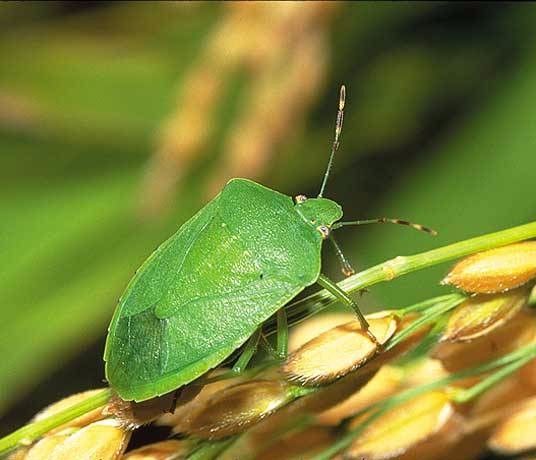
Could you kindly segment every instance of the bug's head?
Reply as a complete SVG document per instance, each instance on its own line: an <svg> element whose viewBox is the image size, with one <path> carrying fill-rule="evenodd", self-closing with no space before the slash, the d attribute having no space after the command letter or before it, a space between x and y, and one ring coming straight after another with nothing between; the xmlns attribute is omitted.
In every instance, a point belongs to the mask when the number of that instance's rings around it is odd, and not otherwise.
<svg viewBox="0 0 536 460"><path fill-rule="evenodd" d="M343 214L341 206L337 203L329 199L323 198L315 198L307 199L304 195L299 195L296 199L295 209L300 214L302 218L317 230L319 231L323 238L328 238L333 223L341 219Z"/></svg>
<svg viewBox="0 0 536 460"><path fill-rule="evenodd" d="M343 214L341 206L334 201L324 198L323 195L330 173L335 153L338 149L340 136L342 130L346 92L345 86L343 84L340 89L339 100L335 131L335 136L331 152L320 190L317 198L308 199L303 195L297 195L296 200L295 208L302 218L319 232L324 239L328 238L330 234L332 226L335 222L341 219Z"/></svg>

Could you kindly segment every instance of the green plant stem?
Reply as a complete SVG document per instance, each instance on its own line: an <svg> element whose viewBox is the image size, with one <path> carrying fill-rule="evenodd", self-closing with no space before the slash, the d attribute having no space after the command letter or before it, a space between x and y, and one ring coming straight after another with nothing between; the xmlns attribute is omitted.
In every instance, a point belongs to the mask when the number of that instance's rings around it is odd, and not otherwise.
<svg viewBox="0 0 536 460"><path fill-rule="evenodd" d="M257 349L258 344L261 334L261 330L259 327L249 339L246 344L244 350L233 367L232 372L236 375L240 375L245 369L251 360L253 356Z"/></svg>
<svg viewBox="0 0 536 460"><path fill-rule="evenodd" d="M410 368L423 360L430 351L438 342L443 334L447 321L446 315L436 320L434 325L430 331L426 335L412 350L395 359L394 364L406 369Z"/></svg>
<svg viewBox="0 0 536 460"><path fill-rule="evenodd" d="M470 388L459 391L453 398L456 403L462 404L470 401L501 381L536 357L536 346L532 346L532 352L526 356L505 366L501 369Z"/></svg>
<svg viewBox="0 0 536 460"><path fill-rule="evenodd" d="M286 310L281 308L277 313L277 346L278 358L283 359L287 357L288 351L288 324Z"/></svg>
<svg viewBox="0 0 536 460"><path fill-rule="evenodd" d="M229 446L235 441L236 437L231 438L219 441L214 441L206 443L202 443L198 448L188 455L188 460L212 460L216 458Z"/></svg>
<svg viewBox="0 0 536 460"><path fill-rule="evenodd" d="M424 311L435 305L449 301L459 297L460 293L453 293L455 294L450 294L438 296L403 308L397 310L397 314L403 316L409 313L412 313Z"/></svg>
<svg viewBox="0 0 536 460"><path fill-rule="evenodd" d="M42 435L55 428L106 404L112 395L112 389L105 389L100 392L76 404L46 418L29 424L21 428L0 440L0 455L19 446L29 444Z"/></svg>
<svg viewBox="0 0 536 460"><path fill-rule="evenodd" d="M406 256L399 256L360 272L338 283L339 287L348 293L359 291L376 284L392 280L400 276L425 268L478 252L493 248L536 237L536 222L527 224L473 238L414 255ZM310 312L315 313L335 303L336 299L324 289L305 298L290 304L286 307L290 317L296 316L303 312L308 317ZM300 318L300 322L306 318Z"/></svg>
<svg viewBox="0 0 536 460"><path fill-rule="evenodd" d="M442 302L426 311L421 317L411 323L408 327L404 328L401 332L391 339L385 349L387 351L393 348L417 330L426 324L433 321L440 316L454 308L465 300L465 296L463 296L458 294L458 295L447 301Z"/></svg>

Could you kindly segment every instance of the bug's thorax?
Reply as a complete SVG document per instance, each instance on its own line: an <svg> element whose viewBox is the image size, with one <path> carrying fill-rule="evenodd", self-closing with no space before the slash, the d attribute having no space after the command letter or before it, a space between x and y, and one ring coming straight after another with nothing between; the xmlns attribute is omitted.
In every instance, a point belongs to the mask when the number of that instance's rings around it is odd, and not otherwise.
<svg viewBox="0 0 536 460"><path fill-rule="evenodd" d="M341 206L337 203L331 200L324 198L313 198L309 199L302 195L296 196L296 203L294 208L304 221L310 225L320 233L323 238L328 238L331 227L334 223L342 218L343 212Z"/></svg>

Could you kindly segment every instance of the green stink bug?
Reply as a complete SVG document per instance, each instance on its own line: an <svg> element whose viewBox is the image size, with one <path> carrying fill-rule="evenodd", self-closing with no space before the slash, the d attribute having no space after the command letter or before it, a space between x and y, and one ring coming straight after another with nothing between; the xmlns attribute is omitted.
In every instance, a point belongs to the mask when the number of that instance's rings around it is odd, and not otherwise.
<svg viewBox="0 0 536 460"><path fill-rule="evenodd" d="M353 271L331 235L331 230L342 226L378 222L400 223L430 232L428 228L395 219L377 219L365 221L339 222L343 214L339 204L322 197L342 130L346 87L341 86L334 142L318 198L309 199L301 195L294 199L246 179L232 179L217 196L188 221L150 256L134 276L120 300L110 326L105 349L106 379L123 400L143 401L172 391L196 379L222 362L251 337L234 369L239 370L245 366L255 349L261 325L277 312L280 331L278 347L283 354L286 349L286 318L282 307L309 285L317 283L328 290L342 302L354 308L365 330L369 327L355 302L334 283L321 274L321 251L323 240L330 238L343 265L343 272L350 275Z"/></svg>

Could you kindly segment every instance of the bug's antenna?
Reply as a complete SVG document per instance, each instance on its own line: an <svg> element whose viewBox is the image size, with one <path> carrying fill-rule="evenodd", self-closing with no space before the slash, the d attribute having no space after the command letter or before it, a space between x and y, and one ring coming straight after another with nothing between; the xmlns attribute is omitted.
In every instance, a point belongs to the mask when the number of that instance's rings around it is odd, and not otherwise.
<svg viewBox="0 0 536 460"><path fill-rule="evenodd" d="M383 218L363 220L343 222L338 222L332 225L332 230L334 230L344 226L357 225L371 224L378 223L387 223L408 226L416 230L430 234L436 237L437 233L434 229L418 224L405 220L382 217Z"/></svg>
<svg viewBox="0 0 536 460"><path fill-rule="evenodd" d="M342 131L344 116L344 108L345 104L346 92L345 85L342 85L340 89L339 107L338 109L335 128L335 135L328 163L318 197L322 197L330 174L335 154L338 149L339 145L339 139Z"/></svg>

